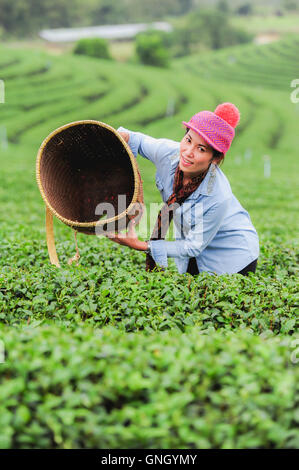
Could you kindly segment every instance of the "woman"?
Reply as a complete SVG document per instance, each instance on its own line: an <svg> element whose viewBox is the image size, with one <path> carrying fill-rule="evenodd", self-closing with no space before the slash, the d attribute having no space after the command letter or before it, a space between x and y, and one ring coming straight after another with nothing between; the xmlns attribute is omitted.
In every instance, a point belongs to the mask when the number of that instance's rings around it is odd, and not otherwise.
<svg viewBox="0 0 299 470"><path fill-rule="evenodd" d="M238 109L231 103L223 103L216 108L215 112L205 111L200 112L183 124L186 128L186 133L180 143L165 139L155 139L138 132L133 132L121 127L118 130L130 147L135 156L139 154L153 162L156 167L156 184L165 203L159 213L151 239L145 242L138 239L133 224L126 234L109 234L108 237L115 242L147 253L146 268L149 272L156 267L162 269L167 267L167 258L174 258L179 272L183 273L188 272L194 275L204 271L217 274L232 273L240 273L246 276L250 271L255 273L259 249L258 235L247 212L232 193L229 182L219 166L230 146L235 134L235 130L240 118ZM175 233L175 241L166 241L165 237L171 218L174 217Z"/></svg>

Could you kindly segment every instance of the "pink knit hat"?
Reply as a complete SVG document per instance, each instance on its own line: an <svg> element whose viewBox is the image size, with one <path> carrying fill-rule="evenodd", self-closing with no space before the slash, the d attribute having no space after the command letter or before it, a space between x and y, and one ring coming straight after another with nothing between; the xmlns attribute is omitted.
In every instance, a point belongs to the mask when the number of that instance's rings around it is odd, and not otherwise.
<svg viewBox="0 0 299 470"><path fill-rule="evenodd" d="M233 103L223 103L218 105L214 113L210 111L202 111L194 115L189 122L182 121L184 126L191 129L198 134L211 146L218 151L225 154L229 149L235 134L235 128L239 122L240 118L240 114L238 109Z"/></svg>

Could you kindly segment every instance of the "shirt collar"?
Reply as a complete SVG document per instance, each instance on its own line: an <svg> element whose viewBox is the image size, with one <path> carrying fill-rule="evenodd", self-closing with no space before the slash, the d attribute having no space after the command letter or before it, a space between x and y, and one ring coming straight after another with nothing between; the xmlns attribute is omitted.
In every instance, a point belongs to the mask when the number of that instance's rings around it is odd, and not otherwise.
<svg viewBox="0 0 299 470"><path fill-rule="evenodd" d="M217 173L216 165L212 163L205 177L201 183L198 187L186 200L192 200L197 199L200 195L211 196L213 191L215 181L216 177L216 171ZM178 163L177 159L173 159L172 171L174 175Z"/></svg>
<svg viewBox="0 0 299 470"><path fill-rule="evenodd" d="M209 169L207 174L201 183L195 191L190 195L188 199L197 199L200 195L211 196L213 191L215 181L216 177L216 171L217 173L216 165L212 163Z"/></svg>

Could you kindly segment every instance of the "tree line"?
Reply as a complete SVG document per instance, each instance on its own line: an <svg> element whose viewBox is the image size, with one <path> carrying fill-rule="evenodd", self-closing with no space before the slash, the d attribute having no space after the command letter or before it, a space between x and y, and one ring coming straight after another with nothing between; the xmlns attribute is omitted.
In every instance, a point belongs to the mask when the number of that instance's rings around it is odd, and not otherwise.
<svg viewBox="0 0 299 470"><path fill-rule="evenodd" d="M61 28L98 25L131 23L163 19L167 15L181 15L189 12L193 5L194 0L148 0L144 3L139 0L119 0L115 1L107 0L73 0L42 0L0 0L0 27L4 35L13 36L33 36L40 30L44 28Z"/></svg>
<svg viewBox="0 0 299 470"><path fill-rule="evenodd" d="M180 21L179 25L175 26L171 33L154 30L150 30L138 34L135 39L135 57L132 59L144 64L165 67L169 65L172 58L185 56L195 53L197 54L203 51L217 49L243 43L249 42L254 38L251 34L241 29L237 28L231 24L229 11L224 8L223 0L215 9L197 9L182 17ZM79 40L74 49L74 54L83 54L100 58L111 59L108 41L101 38L87 38Z"/></svg>
<svg viewBox="0 0 299 470"><path fill-rule="evenodd" d="M275 8L281 6L288 10L298 7L298 0L256 0L252 1L244 0L150 0L143 1L137 0L83 0L71 0L42 0L0 0L0 37L34 37L39 30L46 28L61 28L89 26L111 24L117 24L156 21L162 20L168 17L183 16L199 8L215 8L221 11L229 11L233 14L251 14L257 2L260 6L264 4L271 5Z"/></svg>

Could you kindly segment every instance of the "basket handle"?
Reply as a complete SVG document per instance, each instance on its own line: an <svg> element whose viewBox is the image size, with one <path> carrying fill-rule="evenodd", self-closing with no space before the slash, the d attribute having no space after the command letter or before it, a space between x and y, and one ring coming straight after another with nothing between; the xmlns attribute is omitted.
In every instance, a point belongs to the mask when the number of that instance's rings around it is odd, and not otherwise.
<svg viewBox="0 0 299 470"><path fill-rule="evenodd" d="M57 254L56 249L55 242L55 238L53 224L53 215L49 208L46 205L46 231L47 243L48 251L51 263L52 264L58 267L60 267L60 265Z"/></svg>

